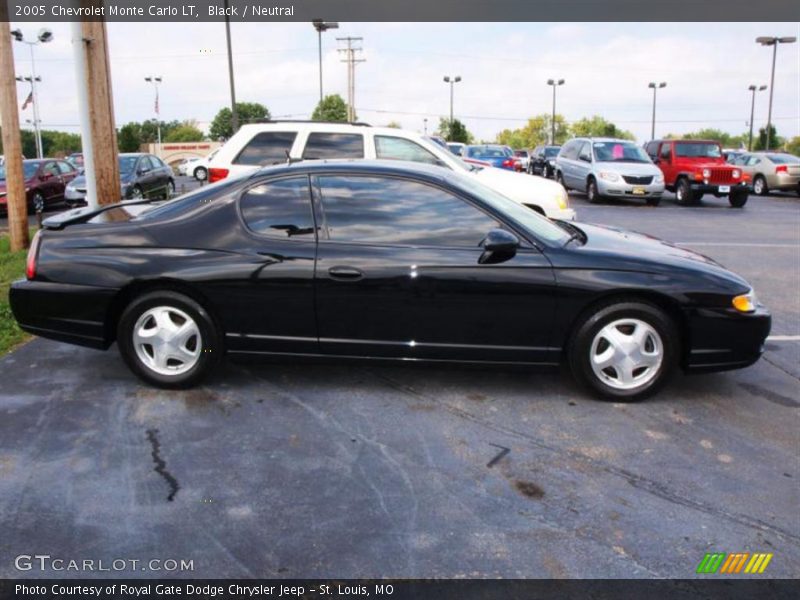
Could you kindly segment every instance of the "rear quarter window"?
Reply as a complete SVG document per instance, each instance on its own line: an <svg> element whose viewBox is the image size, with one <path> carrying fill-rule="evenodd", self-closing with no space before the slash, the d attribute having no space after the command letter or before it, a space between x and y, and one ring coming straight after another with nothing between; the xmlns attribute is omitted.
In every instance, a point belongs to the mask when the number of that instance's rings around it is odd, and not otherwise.
<svg viewBox="0 0 800 600"><path fill-rule="evenodd" d="M258 166L275 164L286 161L288 153L291 149L297 134L296 132L275 132L271 131L258 133L249 141L233 161L233 164Z"/></svg>

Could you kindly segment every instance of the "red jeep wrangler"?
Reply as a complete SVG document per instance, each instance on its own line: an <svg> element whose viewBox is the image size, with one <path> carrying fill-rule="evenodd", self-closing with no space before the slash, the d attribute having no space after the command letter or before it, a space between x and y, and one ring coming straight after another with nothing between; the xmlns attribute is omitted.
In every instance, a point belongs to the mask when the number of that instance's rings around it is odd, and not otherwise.
<svg viewBox="0 0 800 600"><path fill-rule="evenodd" d="M646 151L653 161L663 171L666 189L675 193L678 203L682 205L698 204L704 193L710 193L718 197L727 196L732 207L741 208L746 204L750 188L750 177L739 168L726 163L721 147L718 142L699 140L654 140L645 145Z"/></svg>

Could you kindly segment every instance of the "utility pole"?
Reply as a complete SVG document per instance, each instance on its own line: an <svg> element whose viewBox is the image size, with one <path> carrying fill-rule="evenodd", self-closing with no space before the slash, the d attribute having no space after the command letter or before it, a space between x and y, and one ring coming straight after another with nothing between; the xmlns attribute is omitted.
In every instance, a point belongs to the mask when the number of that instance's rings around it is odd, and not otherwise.
<svg viewBox="0 0 800 600"><path fill-rule="evenodd" d="M83 21L81 24L85 55L85 79L77 84L85 86L92 143L92 157L94 173L87 171L87 178L95 177L97 201L100 206L119 202L121 193L118 159L118 147L114 116L106 26L105 21Z"/></svg>
<svg viewBox="0 0 800 600"><path fill-rule="evenodd" d="M766 85L757 86L753 84L748 87L748 90L752 92L751 107L750 119L749 126L749 132L748 151L752 151L753 128L755 96L757 91L762 91L768 88Z"/></svg>
<svg viewBox="0 0 800 600"><path fill-rule="evenodd" d="M355 53L362 51L362 47L354 47L352 42L360 42L364 39L360 37L343 37L336 40L347 42L347 47L338 50L344 53L346 58L340 62L346 62L348 66L348 103L347 112L348 122L354 122L356 118L355 107L355 67L357 63L365 62L365 59L355 59Z"/></svg>
<svg viewBox="0 0 800 600"><path fill-rule="evenodd" d="M11 252L25 249L29 244L26 195L23 171L21 142L13 52L9 25L8 4L0 1L0 123L2 127L2 140L5 158L8 221Z"/></svg>
<svg viewBox="0 0 800 600"><path fill-rule="evenodd" d="M232 133L235 134L238 130L238 112L236 102L234 75L232 52L232 45L230 31L230 20L228 6L228 0L224 0L225 16L225 22L227 46L227 52L229 76L231 103L231 119Z"/></svg>

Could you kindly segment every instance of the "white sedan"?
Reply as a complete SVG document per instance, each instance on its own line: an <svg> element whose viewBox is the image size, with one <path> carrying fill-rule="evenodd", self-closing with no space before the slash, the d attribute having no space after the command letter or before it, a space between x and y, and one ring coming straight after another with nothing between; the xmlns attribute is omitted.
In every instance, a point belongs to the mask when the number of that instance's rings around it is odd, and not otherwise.
<svg viewBox="0 0 800 600"><path fill-rule="evenodd" d="M181 163L177 169L180 175L192 176L199 181L205 181L208 177L208 165L220 149L215 150L205 157L188 159Z"/></svg>

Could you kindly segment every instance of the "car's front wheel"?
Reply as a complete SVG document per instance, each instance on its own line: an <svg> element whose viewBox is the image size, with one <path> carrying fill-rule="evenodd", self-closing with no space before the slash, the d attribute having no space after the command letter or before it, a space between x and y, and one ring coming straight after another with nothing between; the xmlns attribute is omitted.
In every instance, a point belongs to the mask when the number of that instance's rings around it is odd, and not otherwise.
<svg viewBox="0 0 800 600"><path fill-rule="evenodd" d="M546 179L550 177L548 166L545 164L542 168L542 172L541 176Z"/></svg>
<svg viewBox="0 0 800 600"><path fill-rule="evenodd" d="M578 324L568 349L568 357L573 375L582 383L603 397L617 401L636 401L654 393L664 385L673 371L677 361L679 343L675 326L667 314L659 308L648 303L636 301L619 301L601 305Z"/></svg>
<svg viewBox="0 0 800 600"><path fill-rule="evenodd" d="M729 201L730 205L734 208L740 208L744 207L748 200L748 193L745 189L744 191L737 191L729 193Z"/></svg>
<svg viewBox="0 0 800 600"><path fill-rule="evenodd" d="M587 200L591 203L597 203L600 199L600 197L597 184L594 178L590 178L587 184L586 192Z"/></svg>
<svg viewBox="0 0 800 600"><path fill-rule="evenodd" d="M154 386L166 388L186 388L197 384L211 371L222 355L221 337L216 326L207 311L193 299L177 292L164 290L147 293L132 301L124 311L118 325L117 340L122 357L131 370L144 381Z"/></svg>

